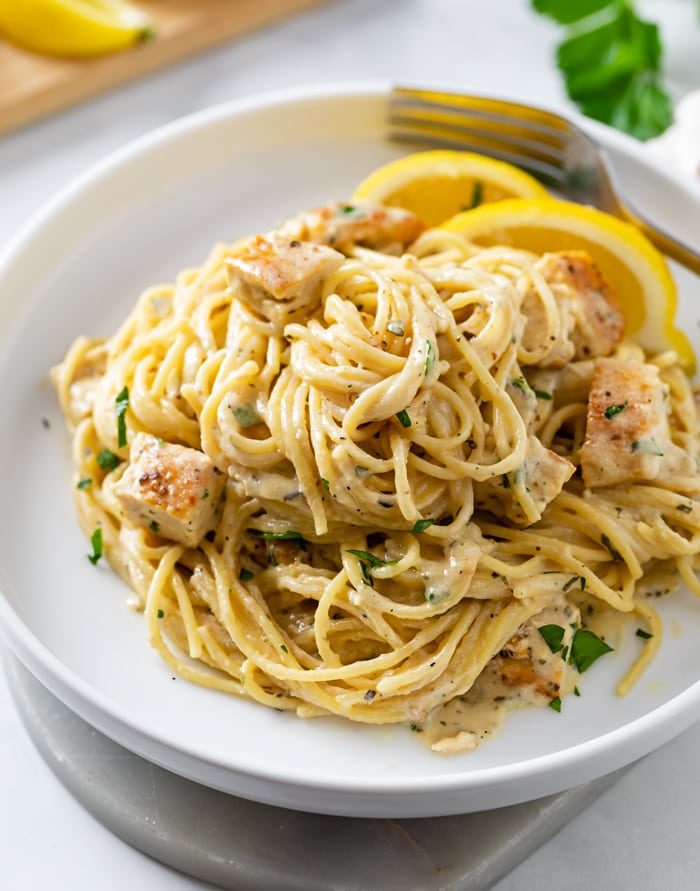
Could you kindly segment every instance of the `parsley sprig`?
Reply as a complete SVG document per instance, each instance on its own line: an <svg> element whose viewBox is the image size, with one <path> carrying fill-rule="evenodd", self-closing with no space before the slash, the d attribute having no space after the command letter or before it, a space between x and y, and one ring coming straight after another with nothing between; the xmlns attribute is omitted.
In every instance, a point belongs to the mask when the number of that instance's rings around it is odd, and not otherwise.
<svg viewBox="0 0 700 891"><path fill-rule="evenodd" d="M564 40L557 47L556 62L563 76L568 95L585 115L613 126L641 140L646 140L659 135L671 125L673 116L671 101L662 83L663 48L657 24L641 19L637 14L634 0L531 0L534 10L553 19L565 28Z"/></svg>

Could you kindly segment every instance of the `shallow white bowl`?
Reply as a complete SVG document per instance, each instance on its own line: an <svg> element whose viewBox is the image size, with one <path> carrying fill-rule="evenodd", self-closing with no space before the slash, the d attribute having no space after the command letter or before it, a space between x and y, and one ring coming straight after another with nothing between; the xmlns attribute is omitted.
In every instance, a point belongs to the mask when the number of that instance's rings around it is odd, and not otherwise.
<svg viewBox="0 0 700 891"><path fill-rule="evenodd" d="M661 604L667 630L660 654L630 696L620 701L613 689L640 646L632 631L614 654L596 664L581 681L581 699L568 698L560 715L546 709L514 714L498 737L473 753L447 758L421 747L409 729L362 726L332 718L307 721L177 680L146 644L143 618L126 607L126 587L103 565L94 568L84 557L90 548L78 529L71 498L69 441L46 374L77 334L107 335L115 329L146 285L172 279L181 268L202 262L213 242L267 229L291 212L334 198L346 198L370 169L407 151L385 141L386 84L354 85L272 94L212 109L158 130L113 154L56 197L9 246L0 260L0 380L4 381L0 462L4 475L0 517L0 620L11 648L42 683L86 720L127 748L184 776L234 794L297 809L351 816L414 817L474 812L544 796L609 773L656 748L700 718L700 606L687 591ZM700 196L653 165L638 145L605 127L593 128L606 146L627 192L659 221L697 244ZM682 299L681 321L696 345L700 310L697 281L677 270Z"/></svg>

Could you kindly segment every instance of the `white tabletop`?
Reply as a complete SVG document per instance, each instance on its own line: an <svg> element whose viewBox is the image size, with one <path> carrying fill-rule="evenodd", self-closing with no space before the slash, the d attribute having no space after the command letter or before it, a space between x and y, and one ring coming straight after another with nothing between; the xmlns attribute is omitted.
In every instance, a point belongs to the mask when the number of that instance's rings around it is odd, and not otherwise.
<svg viewBox="0 0 700 891"><path fill-rule="evenodd" d="M319 9L297 16L16 133L0 138L0 244L6 242L40 205L73 176L117 146L159 124L220 101L290 85L373 78L451 83L475 92L498 94L565 109L570 108L552 61L558 29L531 12L529 0L336 0ZM569 889L614 888L618 891L697 888L700 864L695 828L700 824L700 798L695 790L700 779L700 724L637 765L595 803L496 886L496 891L510 891L565 886ZM126 886L156 891L193 891L207 886L169 870L125 845L89 816L54 777L34 749L14 709L5 680L0 673L0 829L3 888L120 891ZM675 101L700 84L700 31L695 0L647 0L638 4L644 13L662 24L667 54L667 79Z"/></svg>

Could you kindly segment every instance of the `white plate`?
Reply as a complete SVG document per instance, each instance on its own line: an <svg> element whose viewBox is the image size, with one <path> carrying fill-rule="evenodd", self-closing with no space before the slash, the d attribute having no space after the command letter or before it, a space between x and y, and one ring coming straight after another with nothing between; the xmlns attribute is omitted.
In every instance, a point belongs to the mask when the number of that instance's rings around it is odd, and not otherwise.
<svg viewBox="0 0 700 891"><path fill-rule="evenodd" d="M353 816L417 817L483 810L550 794L603 775L651 751L700 718L700 605L687 591L661 604L667 630L660 655L628 698L619 700L613 689L640 645L632 631L617 652L596 664L582 680L582 698L567 698L560 715L547 708L513 715L499 736L474 753L453 757L436 756L421 745L409 729L362 726L332 718L307 721L177 680L146 644L143 618L125 607L127 590L106 566L93 567L85 557L90 547L78 530L70 492L69 441L46 373L78 333L111 334L146 285L171 278L183 267L201 262L215 241L264 230L291 212L333 198L345 198L372 168L406 151L384 141L385 84L272 94L210 110L164 128L118 151L58 196L15 240L0 261L0 376L3 392L0 461L4 476L0 512L0 615L10 646L40 681L86 720L134 752L187 777L234 794L297 809ZM697 237L700 199L648 162L641 147L604 128L595 128L617 166L624 185L640 204L676 231ZM683 325L696 342L700 312L696 281L680 274Z"/></svg>

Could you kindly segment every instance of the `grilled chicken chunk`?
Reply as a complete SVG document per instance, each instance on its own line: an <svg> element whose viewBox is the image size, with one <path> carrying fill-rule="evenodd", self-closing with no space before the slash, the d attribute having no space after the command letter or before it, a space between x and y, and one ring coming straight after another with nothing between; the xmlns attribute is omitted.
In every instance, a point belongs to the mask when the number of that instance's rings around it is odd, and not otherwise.
<svg viewBox="0 0 700 891"><path fill-rule="evenodd" d="M569 604L562 597L523 624L516 634L507 642L493 661L493 670L507 686L519 688L535 696L542 696L552 699L567 692L570 682L568 678L569 668L567 661L559 651L553 653L540 632L541 627L549 625L560 626L563 634L561 644L562 648L570 646L573 638L573 629L580 620L579 610Z"/></svg>
<svg viewBox="0 0 700 891"><path fill-rule="evenodd" d="M322 281L337 269L344 260L342 253L324 245L289 238L276 231L265 235L259 235L238 244L226 262L231 290L238 299L279 327L303 317L313 310L320 302Z"/></svg>
<svg viewBox="0 0 700 891"><path fill-rule="evenodd" d="M478 507L488 510L496 516L502 517L518 525L528 525L540 519L546 507L559 493L575 471L574 465L565 458L544 447L535 436L530 436L528 442L527 456L523 467L510 474L474 484L475 499ZM518 489L524 488L532 503L524 508L518 497Z"/></svg>
<svg viewBox="0 0 700 891"><path fill-rule="evenodd" d="M194 449L165 442L151 435L140 433L133 438L130 448L130 465L115 487L115 493L129 522L152 529L167 538L191 547L196 547L202 538L213 526L225 479L206 455Z"/></svg>
<svg viewBox="0 0 700 891"><path fill-rule="evenodd" d="M668 417L668 388L661 380L656 366L635 361L610 358L598 358L595 363L595 371L589 398L586 428L586 439L580 451L582 473L585 484L590 487L611 486L628 482L656 479L662 472L690 472L693 468L692 458L671 439Z"/></svg>
<svg viewBox="0 0 700 891"><path fill-rule="evenodd" d="M543 366L561 367L573 358L580 359L609 355L623 338L625 318L613 290L589 255L584 251L568 251L544 254L534 266L551 288L563 320L560 336L552 342L547 356L539 363ZM524 295L523 312L528 319L523 337L526 347L530 350L542 345L547 336L546 317L540 301L532 291Z"/></svg>
<svg viewBox="0 0 700 891"><path fill-rule="evenodd" d="M377 205L364 202L333 202L300 214L290 219L280 229L287 237L340 247L352 244L358 244L387 252L399 253L420 235L425 227L415 214L402 208Z"/></svg>

